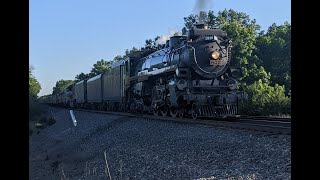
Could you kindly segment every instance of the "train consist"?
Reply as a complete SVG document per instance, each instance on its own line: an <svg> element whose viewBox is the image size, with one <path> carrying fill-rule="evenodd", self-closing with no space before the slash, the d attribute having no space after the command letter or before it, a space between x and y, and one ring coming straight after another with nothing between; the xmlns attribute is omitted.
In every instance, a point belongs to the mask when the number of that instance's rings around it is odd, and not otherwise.
<svg viewBox="0 0 320 180"><path fill-rule="evenodd" d="M188 32L188 36L174 36L169 39L163 49L150 53L140 51L132 54L128 57L116 62L112 65L111 69L90 79L81 81L68 87L65 91L59 94L47 96L43 99L46 103L59 104L76 108L81 108L114 111L123 111L145 113L152 113L156 115L179 117L189 116L193 118L202 117L209 117L235 115L238 114L238 102L244 97L244 93L238 90L236 78L241 74L240 68L231 66L231 41L221 29L209 29L203 24L197 23L195 27Z"/></svg>

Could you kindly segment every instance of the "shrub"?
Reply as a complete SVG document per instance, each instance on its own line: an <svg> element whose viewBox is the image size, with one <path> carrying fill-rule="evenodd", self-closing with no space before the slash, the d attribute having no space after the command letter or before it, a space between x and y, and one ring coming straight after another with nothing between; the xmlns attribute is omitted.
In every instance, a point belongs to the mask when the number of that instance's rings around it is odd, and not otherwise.
<svg viewBox="0 0 320 180"><path fill-rule="evenodd" d="M52 116L48 116L48 113L44 106L38 102L36 98L30 98L29 96L29 122L31 125L31 126L29 125L29 135L30 137L35 129L35 128L40 129L42 129L52 125L56 122L54 118Z"/></svg>
<svg viewBox="0 0 320 180"><path fill-rule="evenodd" d="M240 104L240 110L242 114L255 115L274 115L291 114L291 101L290 97L286 96L285 93L285 88L284 86L280 86L276 83L274 87L269 85L268 83L263 83L262 80L258 80L253 83L254 84L248 85L245 89L246 93L248 93L248 100Z"/></svg>

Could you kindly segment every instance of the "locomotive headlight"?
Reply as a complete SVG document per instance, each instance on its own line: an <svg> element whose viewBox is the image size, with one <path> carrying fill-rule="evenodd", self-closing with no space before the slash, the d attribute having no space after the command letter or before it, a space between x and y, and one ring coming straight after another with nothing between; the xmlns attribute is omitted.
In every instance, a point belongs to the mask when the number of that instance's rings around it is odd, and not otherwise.
<svg viewBox="0 0 320 180"><path fill-rule="evenodd" d="M210 57L215 60L219 58L220 54L218 51L215 51L211 52L211 53Z"/></svg>

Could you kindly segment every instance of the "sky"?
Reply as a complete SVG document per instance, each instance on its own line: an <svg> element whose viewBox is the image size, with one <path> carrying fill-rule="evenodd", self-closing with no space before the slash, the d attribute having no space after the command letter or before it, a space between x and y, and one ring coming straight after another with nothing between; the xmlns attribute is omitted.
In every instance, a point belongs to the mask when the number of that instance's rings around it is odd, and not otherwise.
<svg viewBox="0 0 320 180"><path fill-rule="evenodd" d="M74 80L75 76L82 72L89 73L94 64L100 59L111 60L117 55L124 55L125 49L130 49L134 46L138 48L143 47L146 39L152 39L157 36L168 34L173 31L180 31L184 24L183 18L195 12L196 0L126 0L29 0L29 64L34 67L33 73L41 85L42 89L38 95L40 96L52 93L52 89L57 81L62 79L67 80ZM262 30L266 30L273 23L279 25L287 21L291 24L291 0L285 0L203 0L209 2L206 10L212 10L216 13L225 9L233 9L239 12L243 12L249 15L250 19L256 19Z"/></svg>

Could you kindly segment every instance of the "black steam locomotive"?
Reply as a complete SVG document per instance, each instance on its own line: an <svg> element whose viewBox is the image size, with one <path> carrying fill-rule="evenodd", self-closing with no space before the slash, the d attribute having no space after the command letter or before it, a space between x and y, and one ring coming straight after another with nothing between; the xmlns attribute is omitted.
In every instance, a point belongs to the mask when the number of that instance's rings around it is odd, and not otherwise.
<svg viewBox="0 0 320 180"><path fill-rule="evenodd" d="M163 49L147 54L143 51L137 52L113 64L111 70L90 79L79 82L70 87L64 92L57 95L53 95L47 98L47 102L57 104L62 104L75 107L114 111L146 112L157 115L179 117L190 116L194 119L198 117L210 117L232 115L238 114L238 101L243 98L243 93L238 91L236 78L241 74L240 68L231 67L231 41L221 29L209 29L203 24L199 23L192 29L188 32L188 36L174 36L169 39Z"/></svg>

